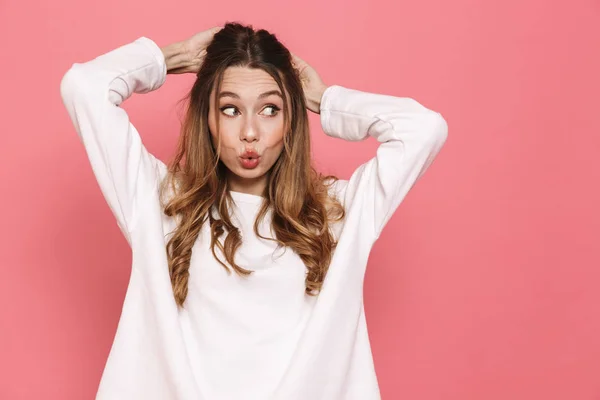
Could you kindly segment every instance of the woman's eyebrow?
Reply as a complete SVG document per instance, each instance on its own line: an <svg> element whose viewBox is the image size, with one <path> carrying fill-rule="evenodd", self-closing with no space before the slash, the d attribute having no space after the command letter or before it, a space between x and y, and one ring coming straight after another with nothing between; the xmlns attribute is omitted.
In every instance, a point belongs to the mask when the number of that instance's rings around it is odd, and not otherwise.
<svg viewBox="0 0 600 400"><path fill-rule="evenodd" d="M282 98L282 93L278 90L272 90L263 93L258 96L259 99L270 96L271 95L276 95ZM226 97L230 97L238 99L241 97L239 95L233 92L227 91L223 91L219 94L219 98Z"/></svg>

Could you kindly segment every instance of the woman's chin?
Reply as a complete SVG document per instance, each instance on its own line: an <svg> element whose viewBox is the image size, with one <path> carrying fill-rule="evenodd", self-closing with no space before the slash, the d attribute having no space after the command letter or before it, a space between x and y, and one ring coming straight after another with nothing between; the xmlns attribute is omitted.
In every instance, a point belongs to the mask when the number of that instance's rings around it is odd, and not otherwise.
<svg viewBox="0 0 600 400"><path fill-rule="evenodd" d="M241 168L241 167L236 169L235 172L235 176L236 174L239 178L246 179L257 179L263 176L264 172L260 166L256 167L258 168L251 169Z"/></svg>

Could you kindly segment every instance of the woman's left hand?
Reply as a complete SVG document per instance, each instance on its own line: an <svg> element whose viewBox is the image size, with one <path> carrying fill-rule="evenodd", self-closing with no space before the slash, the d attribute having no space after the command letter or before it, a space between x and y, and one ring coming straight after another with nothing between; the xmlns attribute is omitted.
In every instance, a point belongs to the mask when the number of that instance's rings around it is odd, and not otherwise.
<svg viewBox="0 0 600 400"><path fill-rule="evenodd" d="M307 108L314 113L320 114L320 105L323 94L327 86L315 70L309 64L293 53L292 54L292 64L299 72L307 104Z"/></svg>

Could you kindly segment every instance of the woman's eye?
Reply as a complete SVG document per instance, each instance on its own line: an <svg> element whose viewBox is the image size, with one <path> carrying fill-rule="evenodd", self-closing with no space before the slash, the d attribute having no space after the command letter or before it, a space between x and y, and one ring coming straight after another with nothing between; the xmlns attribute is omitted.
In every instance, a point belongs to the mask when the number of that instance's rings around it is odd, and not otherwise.
<svg viewBox="0 0 600 400"><path fill-rule="evenodd" d="M229 116L235 116L235 114L233 114L233 115L226 112L224 111L227 110L233 110L238 111L234 108L236 107L229 106L225 106L227 107L222 107L220 110L224 113Z"/></svg>
<svg viewBox="0 0 600 400"><path fill-rule="evenodd" d="M277 115L277 114L280 109L280 108L274 105L270 105L266 107L266 109L270 109L274 110L269 114L269 116L273 116Z"/></svg>

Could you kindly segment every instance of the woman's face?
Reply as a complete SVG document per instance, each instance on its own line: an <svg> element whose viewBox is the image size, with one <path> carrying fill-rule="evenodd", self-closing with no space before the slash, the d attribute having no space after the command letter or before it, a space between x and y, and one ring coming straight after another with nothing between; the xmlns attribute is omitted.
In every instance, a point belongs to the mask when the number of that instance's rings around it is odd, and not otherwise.
<svg viewBox="0 0 600 400"><path fill-rule="evenodd" d="M231 190L253 194L261 194L267 183L267 173L277 160L283 150L284 122L283 100L278 86L274 79L264 70L245 67L228 67L224 73L218 109L214 109L215 91L211 92L209 111L209 127L215 149L219 141L216 135L220 136L220 159L229 170L228 182ZM216 121L219 117L220 131L216 132Z"/></svg>

